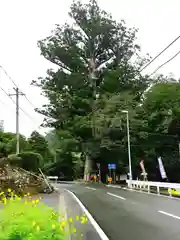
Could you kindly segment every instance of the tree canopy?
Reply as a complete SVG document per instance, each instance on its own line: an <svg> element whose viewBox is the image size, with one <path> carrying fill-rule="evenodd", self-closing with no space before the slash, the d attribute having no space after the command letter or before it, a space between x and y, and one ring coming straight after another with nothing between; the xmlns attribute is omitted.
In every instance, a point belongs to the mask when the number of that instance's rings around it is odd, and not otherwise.
<svg viewBox="0 0 180 240"><path fill-rule="evenodd" d="M46 138L56 157L48 166L56 171L61 166L69 166L73 169L82 169L82 163L88 155L94 163L100 163L107 166L108 163L116 163L118 167L117 172L127 172L128 163L127 146L126 116L121 110L125 110L129 112L133 172L134 176L138 176L140 159L145 159L145 164L150 178L153 180L157 165L157 156L162 155L169 173L169 178L175 180L180 179L179 173L173 178L174 166L180 167L178 162L179 122L180 117L179 106L180 86L177 80L162 75L152 78L142 74L140 70L149 59L149 57L141 57L140 47L136 42L136 29L127 27L124 21L115 21L112 16L101 9L95 0L91 0L86 5L78 1L73 1L69 14L73 24L57 25L50 36L38 42L41 53L45 58L56 65L56 70L48 69L46 77L32 82L33 86L38 86L50 103L37 110L45 116L44 125L55 129ZM149 85L153 85L149 91L145 91Z"/></svg>

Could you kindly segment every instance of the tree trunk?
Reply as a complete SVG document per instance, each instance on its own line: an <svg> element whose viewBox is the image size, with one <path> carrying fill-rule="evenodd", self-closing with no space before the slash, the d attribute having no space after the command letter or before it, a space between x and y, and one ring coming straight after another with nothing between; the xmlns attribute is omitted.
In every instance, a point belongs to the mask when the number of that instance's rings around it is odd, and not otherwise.
<svg viewBox="0 0 180 240"><path fill-rule="evenodd" d="M96 102L96 83L95 66L95 62L94 58L91 58L90 62L89 60L89 73L90 83L92 87L92 136L95 140L96 135L95 120ZM92 159L90 159L89 155L86 154L85 164L84 171L84 179L85 181L89 181L89 178L92 171L93 166L93 162Z"/></svg>
<svg viewBox="0 0 180 240"><path fill-rule="evenodd" d="M89 181L90 179L90 175L92 170L93 162L91 158L90 160L90 158L87 154L86 157L85 161L84 174L84 181Z"/></svg>

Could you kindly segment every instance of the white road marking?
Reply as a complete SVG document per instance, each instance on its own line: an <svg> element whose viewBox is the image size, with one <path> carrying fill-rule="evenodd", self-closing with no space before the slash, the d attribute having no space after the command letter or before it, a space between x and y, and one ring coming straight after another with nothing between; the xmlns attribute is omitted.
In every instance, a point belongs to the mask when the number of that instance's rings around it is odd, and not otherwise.
<svg viewBox="0 0 180 240"><path fill-rule="evenodd" d="M180 216L177 216L173 214L165 212L166 211L157 211L160 213L171 217L176 219L180 220Z"/></svg>
<svg viewBox="0 0 180 240"><path fill-rule="evenodd" d="M64 196L61 194L59 194L58 205L59 218L58 219L60 223L61 219L61 215L63 215L66 222L67 221L68 223L67 208ZM70 226L69 224L65 224L65 230L66 232L70 232ZM69 236L68 239L70 240Z"/></svg>
<svg viewBox="0 0 180 240"><path fill-rule="evenodd" d="M68 190L66 190L67 192L73 196L73 197L77 202L80 206L81 208L88 218L92 225L95 229L99 235L101 239L102 240L109 240L109 239L97 223L89 212L83 204L77 197L74 193Z"/></svg>
<svg viewBox="0 0 180 240"><path fill-rule="evenodd" d="M90 190L97 190L95 188L89 187L84 187Z"/></svg>
<svg viewBox="0 0 180 240"><path fill-rule="evenodd" d="M116 188L123 188L120 186L108 185L106 185L107 187Z"/></svg>
<svg viewBox="0 0 180 240"><path fill-rule="evenodd" d="M125 200L127 199L118 195L113 194L109 192L106 193L109 195L123 200Z"/></svg>

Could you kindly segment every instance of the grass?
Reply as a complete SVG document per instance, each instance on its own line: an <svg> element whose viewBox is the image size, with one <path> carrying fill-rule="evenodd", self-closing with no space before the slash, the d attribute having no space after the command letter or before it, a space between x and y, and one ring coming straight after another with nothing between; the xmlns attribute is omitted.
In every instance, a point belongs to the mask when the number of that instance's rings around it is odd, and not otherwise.
<svg viewBox="0 0 180 240"><path fill-rule="evenodd" d="M77 230L74 226L74 221L78 221L83 224L87 222L87 218L84 213L81 217L78 216L74 219L65 219L62 213L61 216L51 208L46 205L42 203L40 198L34 199L28 194L22 198L16 195L9 188L8 190L9 198L5 197L8 193L1 192L0 194L3 203L3 207L0 211L0 240L65 240L70 235L76 233L77 236ZM66 232L66 225L71 226L69 232Z"/></svg>

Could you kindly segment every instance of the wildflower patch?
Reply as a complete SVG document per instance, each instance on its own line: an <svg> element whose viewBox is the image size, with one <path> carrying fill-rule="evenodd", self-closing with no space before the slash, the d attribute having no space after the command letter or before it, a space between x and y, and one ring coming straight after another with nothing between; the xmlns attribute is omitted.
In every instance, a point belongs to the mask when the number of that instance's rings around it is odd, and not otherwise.
<svg viewBox="0 0 180 240"><path fill-rule="evenodd" d="M65 219L63 215L60 215L51 208L46 205L42 203L40 198L34 199L28 194L22 198L16 195L9 188L8 191L10 197L6 198L4 193L0 193L3 204L2 210L1 208L0 213L0 240L48 240L66 240L68 235L77 234L78 230L75 227L74 221L79 221L83 224L87 222L87 218L83 213L83 216L76 216L75 220L74 218ZM70 229L67 233L65 230L67 224L70 225Z"/></svg>

